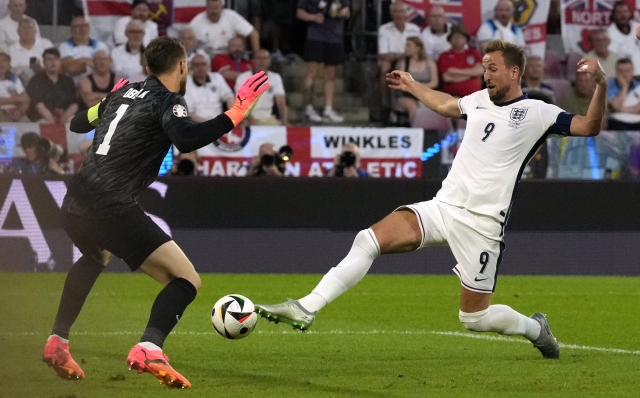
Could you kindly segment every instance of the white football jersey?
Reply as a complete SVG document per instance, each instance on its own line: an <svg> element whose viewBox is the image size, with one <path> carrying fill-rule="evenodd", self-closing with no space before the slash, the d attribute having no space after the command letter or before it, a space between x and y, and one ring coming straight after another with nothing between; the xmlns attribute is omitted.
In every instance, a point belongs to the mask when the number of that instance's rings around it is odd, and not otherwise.
<svg viewBox="0 0 640 398"><path fill-rule="evenodd" d="M570 124L574 115L565 112L559 107L537 100L528 99L526 95L502 104L494 104L489 98L488 90L484 89L458 100L460 110L467 123L465 134L448 175L436 196L437 200L456 206L463 207L470 211L495 218L504 223L508 216L516 185L526 164L549 135L570 135Z"/></svg>

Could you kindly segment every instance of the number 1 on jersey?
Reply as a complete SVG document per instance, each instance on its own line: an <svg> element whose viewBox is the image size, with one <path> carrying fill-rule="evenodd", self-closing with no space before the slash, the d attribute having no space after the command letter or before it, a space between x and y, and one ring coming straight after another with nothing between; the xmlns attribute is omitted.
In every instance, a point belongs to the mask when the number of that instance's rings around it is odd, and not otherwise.
<svg viewBox="0 0 640 398"><path fill-rule="evenodd" d="M110 124L107 133L104 138L103 142L99 146L95 154L103 155L107 155L110 148L110 142L118 124L121 119L128 108L130 104L123 104L116 110L116 116Z"/></svg>

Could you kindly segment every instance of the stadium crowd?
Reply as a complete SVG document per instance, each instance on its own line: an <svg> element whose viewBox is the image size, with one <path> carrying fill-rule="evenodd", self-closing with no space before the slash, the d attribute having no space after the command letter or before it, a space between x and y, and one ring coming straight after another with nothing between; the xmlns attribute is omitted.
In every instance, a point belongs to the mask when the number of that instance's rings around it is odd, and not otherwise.
<svg viewBox="0 0 640 398"><path fill-rule="evenodd" d="M194 120L205 120L223 111L233 100L234 90L254 72L267 71L271 86L245 123L252 125L289 125L290 113L282 77L272 69L272 63L279 67L297 57L292 51L291 26L295 18L308 24L303 57L307 69L301 82L303 113L308 123L342 123L346 120L334 107L336 92L336 67L344 62L345 22L350 18L351 0L243 1L234 2L236 10L225 7L225 0L204 0L205 9L174 34L184 42L192 73L185 98ZM117 21L109 38L103 42L92 37L92 26L82 14L71 18L69 38L56 46L41 34L37 21L29 16L25 0L8 0L6 16L0 20L0 122L67 123L78 110L86 109L102 100L121 77L134 82L146 79L144 51L146 45L161 34L146 0L133 0L130 13ZM391 2L389 9L390 21L379 26L377 38L381 120L383 124L415 126L427 129L443 125L437 116L409 94L390 93L384 80L385 74L393 69L409 71L417 82L461 98L482 88L482 44L498 38L527 48L521 28L512 22L515 10L512 0L498 0L493 18L483 22L473 37L463 25L452 24L441 5L432 5L427 16L427 26L423 29L408 21L405 3ZM640 57L635 36L636 23L628 5L620 0L612 7L610 27L595 30L588 39L593 49L586 55L598 59L610 78L608 93L608 115L603 127L612 130L640 130ZM576 73L573 67L583 55L570 53L565 57L548 50L544 57L530 54L522 81L523 92L540 95L570 112L584 115L595 87L592 81ZM321 70L324 75L324 106L320 114L314 106L316 79Z"/></svg>

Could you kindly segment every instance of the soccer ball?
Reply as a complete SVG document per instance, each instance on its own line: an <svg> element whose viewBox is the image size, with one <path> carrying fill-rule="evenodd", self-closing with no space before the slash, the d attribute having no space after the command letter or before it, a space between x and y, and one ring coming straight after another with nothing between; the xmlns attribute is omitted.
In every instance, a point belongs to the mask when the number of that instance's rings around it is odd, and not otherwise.
<svg viewBox="0 0 640 398"><path fill-rule="evenodd" d="M231 294L223 297L216 302L212 310L211 315L212 324L215 330L222 336L229 339L241 339L249 335L255 327L258 319L253 302L245 296L237 294Z"/></svg>

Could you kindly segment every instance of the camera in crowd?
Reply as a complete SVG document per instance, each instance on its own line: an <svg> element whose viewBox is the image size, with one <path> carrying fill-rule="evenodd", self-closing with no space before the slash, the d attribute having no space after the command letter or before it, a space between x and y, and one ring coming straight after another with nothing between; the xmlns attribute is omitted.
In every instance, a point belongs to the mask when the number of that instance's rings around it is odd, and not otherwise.
<svg viewBox="0 0 640 398"><path fill-rule="evenodd" d="M344 176L344 169L348 167L354 167L357 159L355 154L351 151L345 151L340 155L338 164L335 167L335 176L340 177Z"/></svg>
<svg viewBox="0 0 640 398"><path fill-rule="evenodd" d="M178 176L195 176L199 175L199 170L198 172L197 166L199 162L198 156L196 151L192 152L186 153L180 153L175 159L171 171L171 175Z"/></svg>
<svg viewBox="0 0 640 398"><path fill-rule="evenodd" d="M267 171L274 167L278 170L280 174L284 174L286 164L293 156L293 150L289 145L284 145L274 154L267 153L260 156L258 164L253 169L253 175L255 176L271 174Z"/></svg>

